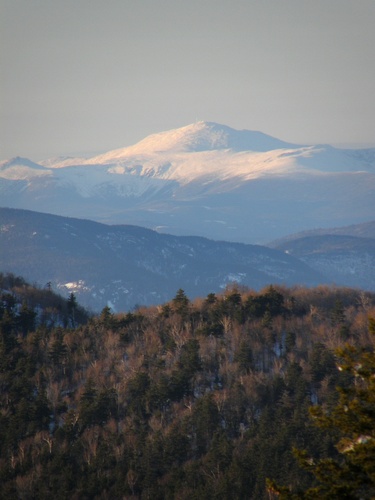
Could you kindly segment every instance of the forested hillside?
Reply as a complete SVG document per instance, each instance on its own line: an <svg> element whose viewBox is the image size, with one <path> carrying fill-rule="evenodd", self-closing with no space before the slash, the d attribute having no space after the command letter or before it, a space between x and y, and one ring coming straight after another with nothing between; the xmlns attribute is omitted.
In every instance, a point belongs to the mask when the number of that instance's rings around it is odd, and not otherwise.
<svg viewBox="0 0 375 500"><path fill-rule="evenodd" d="M59 301L49 290L35 290L18 277L1 276L0 327L0 499L121 499L125 498L154 499L269 499L275 495L266 486L267 478L301 492L315 485L314 476L301 469L291 450L295 447L315 458L336 457L337 433L315 427L309 415L309 407L320 405L329 411L338 401L336 386L349 387L354 383L351 375L336 368L336 349L347 343L373 349L373 340L369 332L369 318L375 318L375 294L350 289L323 287L308 289L270 286L260 292L230 287L220 294L191 301L180 289L173 300L159 307L141 308L131 313L116 315L107 307L97 317L91 317L76 303L74 295Z"/></svg>
<svg viewBox="0 0 375 500"><path fill-rule="evenodd" d="M164 234L140 227L126 225L112 226L85 220L69 218L23 210L0 208L0 268L42 284L50 282L53 290L63 293L74 292L80 303L99 313L107 304L115 311L129 311L137 305L155 305L171 300L181 284L189 297L200 297L212 292L222 291L228 283L236 282L259 290L271 282L287 285L302 284L309 286L332 282L297 259L280 251L260 246L209 240L201 237L180 237Z"/></svg>

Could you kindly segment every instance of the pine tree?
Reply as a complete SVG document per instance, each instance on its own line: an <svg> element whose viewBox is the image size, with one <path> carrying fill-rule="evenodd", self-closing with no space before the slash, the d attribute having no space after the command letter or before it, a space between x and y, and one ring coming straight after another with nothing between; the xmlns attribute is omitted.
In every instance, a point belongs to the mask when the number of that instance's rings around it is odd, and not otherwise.
<svg viewBox="0 0 375 500"><path fill-rule="evenodd" d="M185 290L179 289L176 294L174 298L172 300L174 310L183 317L186 317L188 313L189 304L189 300L184 291Z"/></svg>
<svg viewBox="0 0 375 500"><path fill-rule="evenodd" d="M72 328L75 328L76 324L76 313L78 306L75 294L71 292L68 299L67 304L69 321Z"/></svg>
<svg viewBox="0 0 375 500"><path fill-rule="evenodd" d="M319 406L311 408L310 412L318 427L327 429L338 436L336 447L339 453L338 458L328 458L317 460L312 459L305 451L295 451L301 465L306 470L312 472L318 482L317 486L300 493L293 493L287 488L276 485L270 480L268 484L269 490L283 499L375 499L375 349L373 345L371 349L359 348L348 344L336 351L338 362L338 369L350 375L351 381L348 387L338 387L339 399L337 404L330 412ZM369 331L375 338L375 319L369 318Z"/></svg>

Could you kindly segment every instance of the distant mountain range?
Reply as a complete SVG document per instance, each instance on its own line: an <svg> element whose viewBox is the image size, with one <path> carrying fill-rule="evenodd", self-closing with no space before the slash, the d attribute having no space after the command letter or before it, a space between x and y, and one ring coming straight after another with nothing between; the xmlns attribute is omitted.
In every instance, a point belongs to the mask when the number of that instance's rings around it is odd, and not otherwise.
<svg viewBox="0 0 375 500"><path fill-rule="evenodd" d="M199 122L182 128L152 135L135 145L90 158L54 158L35 163L28 159L14 158L0 163L0 197L2 206L88 219L111 224L131 224L154 229L161 233L203 236L213 239L249 243L264 243L302 230L343 226L371 221L375 214L375 149L349 150L337 149L327 145L304 146L287 143L259 132L235 130L212 122Z"/></svg>
<svg viewBox="0 0 375 500"><path fill-rule="evenodd" d="M330 235L336 235L351 236L361 238L370 238L375 239L375 220L364 223L341 227L315 229L291 234L268 243L267 246L273 248L277 248L278 246L291 241L309 237L316 237Z"/></svg>
<svg viewBox="0 0 375 500"><path fill-rule="evenodd" d="M269 244L269 246L296 257L317 271L324 275L326 280L338 285L342 285L375 291L375 221L366 223L341 228L323 229L295 234Z"/></svg>

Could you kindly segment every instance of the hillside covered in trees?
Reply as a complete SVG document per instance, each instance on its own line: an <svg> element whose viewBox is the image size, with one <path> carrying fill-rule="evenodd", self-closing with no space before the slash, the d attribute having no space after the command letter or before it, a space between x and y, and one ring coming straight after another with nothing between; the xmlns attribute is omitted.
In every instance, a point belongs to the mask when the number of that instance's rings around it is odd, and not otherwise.
<svg viewBox="0 0 375 500"><path fill-rule="evenodd" d="M259 292L229 287L221 294L190 301L183 290L179 290L173 300L159 307L140 308L132 313L115 315L106 307L99 316L90 317L76 302L74 295L65 300L48 290L36 290L18 277L1 275L0 288L0 499L8 499L120 499L124 498L145 499L267 499L279 494L282 488L267 489L268 479L297 491L304 491L317 485L314 475L301 468L293 453L295 447L314 460L339 457L337 432L315 426L308 413L311 406L328 412L340 400L336 386L353 387L353 374L337 368L337 349L350 345L374 352L374 340L369 328L369 319L375 317L375 294L344 288L320 287L309 289L270 286Z"/></svg>

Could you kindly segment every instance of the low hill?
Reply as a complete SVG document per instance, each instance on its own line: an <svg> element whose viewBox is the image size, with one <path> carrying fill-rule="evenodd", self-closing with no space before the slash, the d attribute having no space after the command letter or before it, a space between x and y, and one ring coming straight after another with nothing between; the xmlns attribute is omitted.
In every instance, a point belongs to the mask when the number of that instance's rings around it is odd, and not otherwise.
<svg viewBox="0 0 375 500"><path fill-rule="evenodd" d="M375 239L375 220L363 223L340 227L326 228L321 228L309 230L291 234L273 241L267 244L270 248L277 248L278 246L291 241L307 237L323 236L328 235L338 235L365 238L370 238Z"/></svg>
<svg viewBox="0 0 375 500"><path fill-rule="evenodd" d="M370 290L375 290L375 221L341 228L323 229L294 234L280 240L272 242L269 246L284 252L301 260L317 271L324 275L326 280L339 285L353 286Z"/></svg>

